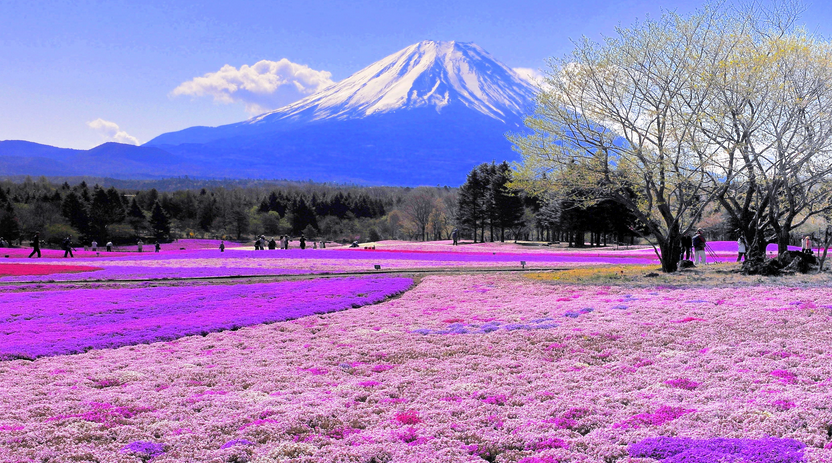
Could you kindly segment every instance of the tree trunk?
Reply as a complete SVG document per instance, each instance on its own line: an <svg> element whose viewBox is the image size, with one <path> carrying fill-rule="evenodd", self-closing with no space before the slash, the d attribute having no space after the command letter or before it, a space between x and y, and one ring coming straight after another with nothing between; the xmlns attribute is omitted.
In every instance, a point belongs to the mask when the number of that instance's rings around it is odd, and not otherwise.
<svg viewBox="0 0 832 463"><path fill-rule="evenodd" d="M678 270L679 257L681 254L681 249L680 236L676 233L671 233L666 240L659 245L661 257L662 271L666 273L671 273Z"/></svg>
<svg viewBox="0 0 832 463"><path fill-rule="evenodd" d="M782 256L788 249L789 242L790 238L790 233L784 229L781 229L777 236L778 256Z"/></svg>

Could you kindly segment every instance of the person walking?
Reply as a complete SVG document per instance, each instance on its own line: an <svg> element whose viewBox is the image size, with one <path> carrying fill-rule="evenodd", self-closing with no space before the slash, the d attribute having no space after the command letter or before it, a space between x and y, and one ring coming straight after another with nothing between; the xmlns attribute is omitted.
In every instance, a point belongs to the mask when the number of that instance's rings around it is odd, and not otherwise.
<svg viewBox="0 0 832 463"><path fill-rule="evenodd" d="M747 244L744 236L740 235L737 240L738 250L738 255L737 262L739 262L744 259L747 252Z"/></svg>
<svg viewBox="0 0 832 463"><path fill-rule="evenodd" d="M69 236L65 237L62 243L62 247L65 252L64 257L65 258L70 257L74 257L72 250L71 237L72 236Z"/></svg>
<svg viewBox="0 0 832 463"><path fill-rule="evenodd" d="M695 265L702 264L707 264L706 259L706 255L705 250L707 243L704 237L701 229L698 229L696 235L692 238L692 243L695 253Z"/></svg>
<svg viewBox="0 0 832 463"><path fill-rule="evenodd" d="M36 253L39 259L42 257L40 247L40 243L39 232L36 232L33 237L32 242L33 249L29 256L27 257L32 258Z"/></svg>

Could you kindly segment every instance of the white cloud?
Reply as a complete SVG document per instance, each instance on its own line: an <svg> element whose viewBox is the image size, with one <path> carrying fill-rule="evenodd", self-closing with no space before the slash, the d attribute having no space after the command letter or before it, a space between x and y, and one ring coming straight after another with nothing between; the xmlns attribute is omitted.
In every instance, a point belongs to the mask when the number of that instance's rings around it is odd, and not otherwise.
<svg viewBox="0 0 832 463"><path fill-rule="evenodd" d="M538 70L530 68L513 68L512 70L525 80L536 86L540 86L545 85L545 76Z"/></svg>
<svg viewBox="0 0 832 463"><path fill-rule="evenodd" d="M107 141L112 141L125 144L139 145L139 141L134 137L119 128L119 127L116 123L104 120L100 118L93 121L87 122L87 125L98 132Z"/></svg>
<svg viewBox="0 0 832 463"><path fill-rule="evenodd" d="M182 83L171 92L172 96L189 95L193 97L212 96L215 102L227 103L242 102L249 114L260 114L284 106L321 90L335 83L331 79L331 73L326 71L317 71L305 65L293 63L284 58L279 61L262 60L251 66L243 65L238 69L230 65L226 65L216 72L212 72Z"/></svg>

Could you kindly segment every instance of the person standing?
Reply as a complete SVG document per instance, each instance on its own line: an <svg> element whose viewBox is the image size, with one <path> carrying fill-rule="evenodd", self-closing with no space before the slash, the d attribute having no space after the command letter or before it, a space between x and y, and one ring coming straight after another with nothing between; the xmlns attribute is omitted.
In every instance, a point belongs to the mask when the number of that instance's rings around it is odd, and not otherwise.
<svg viewBox="0 0 832 463"><path fill-rule="evenodd" d="M277 244L274 238L273 237L269 239L268 245L268 249L271 250L275 250L277 246Z"/></svg>
<svg viewBox="0 0 832 463"><path fill-rule="evenodd" d="M707 243L704 237L701 229L698 229L696 235L692 238L692 243L695 253L695 260L694 262L697 266L699 263L703 264L707 264L705 250Z"/></svg>
<svg viewBox="0 0 832 463"><path fill-rule="evenodd" d="M155 243L155 251L156 253L160 252L161 248L161 246L159 242L157 240Z"/></svg>
<svg viewBox="0 0 832 463"><path fill-rule="evenodd" d="M91 248L92 252L97 252L97 245L98 245L97 241L93 240L91 243Z"/></svg>
<svg viewBox="0 0 832 463"><path fill-rule="evenodd" d="M112 252L113 247L113 243L110 241L108 241L105 246L106 246L106 251L108 252Z"/></svg>
<svg viewBox="0 0 832 463"><path fill-rule="evenodd" d="M452 232L452 236L453 244L454 246L458 245L458 229L456 228L454 228Z"/></svg>
<svg viewBox="0 0 832 463"><path fill-rule="evenodd" d="M283 238L283 249L288 250L289 248L289 239L288 235L284 235Z"/></svg>
<svg viewBox="0 0 832 463"><path fill-rule="evenodd" d="M738 255L737 262L739 262L744 259L747 252L747 244L744 236L740 235L738 238L737 242L738 248Z"/></svg>
<svg viewBox="0 0 832 463"><path fill-rule="evenodd" d="M32 242L33 249L29 256L27 257L32 258L36 253L39 259L40 257L41 259L40 241L39 236L39 232L36 232L33 237Z"/></svg>
<svg viewBox="0 0 832 463"><path fill-rule="evenodd" d="M301 250L305 249L306 245L306 241L305 237L303 233L301 233L299 240L299 245Z"/></svg>
<svg viewBox="0 0 832 463"><path fill-rule="evenodd" d="M143 249L143 244L144 244L142 240L138 240L137 244L138 252L141 253Z"/></svg>
<svg viewBox="0 0 832 463"><path fill-rule="evenodd" d="M224 241L221 241L221 243L219 247L219 249L222 253L223 251L224 253L225 247Z"/></svg>
<svg viewBox="0 0 832 463"><path fill-rule="evenodd" d="M812 245L811 238L809 235L805 235L802 241L802 247L801 252L805 253L806 254L812 254Z"/></svg>
<svg viewBox="0 0 832 463"><path fill-rule="evenodd" d="M68 236L66 237L65 237L62 243L63 250L65 251L64 258L68 257L74 257L72 250L71 237L72 236Z"/></svg>
<svg viewBox="0 0 832 463"><path fill-rule="evenodd" d="M693 256L692 247L693 249L692 238L688 232L682 237L681 242L685 261L686 260L692 260Z"/></svg>

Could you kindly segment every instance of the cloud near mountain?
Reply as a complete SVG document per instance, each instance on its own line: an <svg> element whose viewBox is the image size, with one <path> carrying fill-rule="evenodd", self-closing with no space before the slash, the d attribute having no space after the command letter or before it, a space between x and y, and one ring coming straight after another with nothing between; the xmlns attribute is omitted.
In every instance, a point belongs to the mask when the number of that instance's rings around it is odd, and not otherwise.
<svg viewBox="0 0 832 463"><path fill-rule="evenodd" d="M253 65L243 65L239 69L227 64L216 72L212 72L182 83L171 92L172 96L188 95L194 97L211 96L215 102L226 103L243 103L248 113L255 115L278 108L313 94L333 84L330 72L315 70L305 65L294 63L284 58L278 61L261 60Z"/></svg>
<svg viewBox="0 0 832 463"><path fill-rule="evenodd" d="M133 145L139 145L138 139L121 130L118 124L99 118L93 121L87 122L88 126L97 132L108 142L114 142Z"/></svg>

